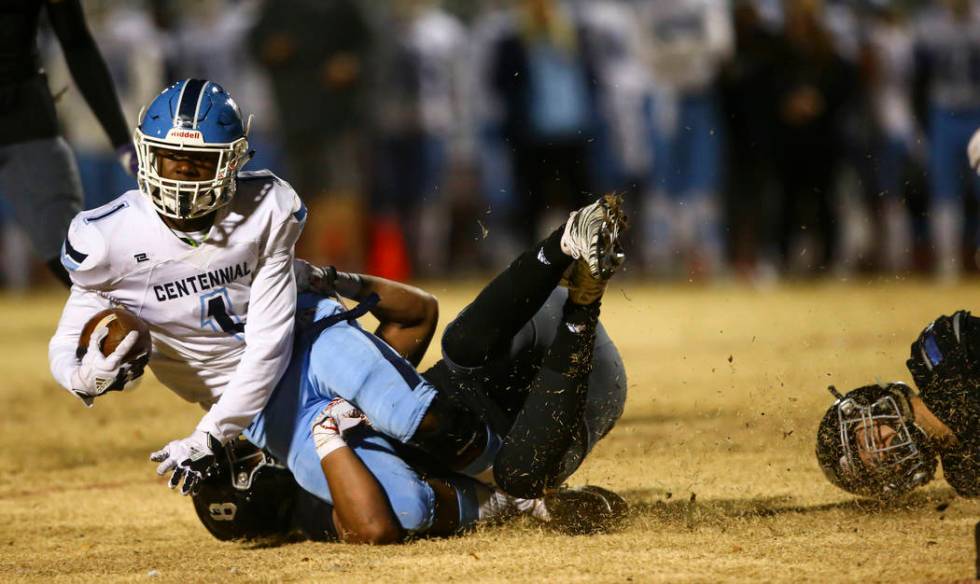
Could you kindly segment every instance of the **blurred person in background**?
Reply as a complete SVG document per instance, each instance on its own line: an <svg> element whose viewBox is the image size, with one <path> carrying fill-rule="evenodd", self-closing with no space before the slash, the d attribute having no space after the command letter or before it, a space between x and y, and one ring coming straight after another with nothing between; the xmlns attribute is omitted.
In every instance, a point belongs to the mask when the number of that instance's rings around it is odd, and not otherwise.
<svg viewBox="0 0 980 584"><path fill-rule="evenodd" d="M466 32L462 24L443 9L438 0L394 0L385 30L387 42L383 52L379 93L379 136L377 201L372 205L376 223L395 222L386 228L403 230L413 272L428 275L440 275L446 271L449 251L449 208L447 175L451 162L461 154L464 126L464 79ZM375 235L383 225L375 225Z"/></svg>
<svg viewBox="0 0 980 584"><path fill-rule="evenodd" d="M962 268L962 245L965 239L972 251L977 249L976 233L964 238L964 199L967 192L980 196L980 180L970 171L964 152L972 132L980 125L980 10L975 2L968 0L945 0L923 14L916 32L914 89L916 106L929 139L929 178L931 195L930 224L938 278L948 281L958 278Z"/></svg>
<svg viewBox="0 0 980 584"><path fill-rule="evenodd" d="M776 136L775 159L780 189L779 245L784 269L809 271L830 269L836 254L839 234L833 187L835 174L842 155L841 113L850 98L855 82L853 69L836 53L832 38L823 23L821 0L790 0L786 5L783 31L776 54L775 87L772 102L776 117Z"/></svg>
<svg viewBox="0 0 980 584"><path fill-rule="evenodd" d="M542 220L547 213L557 214L593 198L594 184L591 174L588 144L592 136L595 113L595 73L586 41L568 6L556 0L521 0L513 13L514 26L504 33L490 50L488 74L492 91L501 106L502 132L510 152L516 191L515 204L509 219L522 244L529 245L536 240Z"/></svg>
<svg viewBox="0 0 980 584"><path fill-rule="evenodd" d="M174 64L172 73L176 78L165 80L169 82L187 78L211 79L221 84L241 103L247 104L255 119L249 130L249 143L254 152L250 164L257 168L266 168L281 176L287 174L279 129L279 122L268 75L255 61L247 46L250 32L259 16L262 5L262 0L182 0L173 36L179 58Z"/></svg>
<svg viewBox="0 0 980 584"><path fill-rule="evenodd" d="M358 269L363 259L361 245L362 202L366 191L366 167L372 50L374 41L366 4L353 0L276 0L263 3L247 44L270 78L290 174L295 189L311 199L311 223L306 233L315 240L301 242L302 255L321 264L328 256L333 263Z"/></svg>
<svg viewBox="0 0 980 584"><path fill-rule="evenodd" d="M778 53L778 38L763 23L755 1L739 0L734 5L735 50L733 57L724 64L721 77L723 111L725 115L728 150L727 164L726 215L728 222L729 256L738 274L752 278L773 276L775 268L774 216L776 208L773 176L776 170L774 166L776 119L771 99L775 91L775 57Z"/></svg>
<svg viewBox="0 0 980 584"><path fill-rule="evenodd" d="M125 119L135 121L142 105L149 102L157 93L164 80L163 51L159 32L143 3L132 3L119 0L101 0L86 3L84 8L92 34L100 48L123 108ZM136 188L136 179L119 165L115 151L98 130L99 121L78 92L69 91L56 103L57 113L67 140L76 157L84 193L84 209L91 209L105 204L127 190ZM60 59L50 58L49 77L53 86L62 87L71 83L70 72Z"/></svg>
<svg viewBox="0 0 980 584"><path fill-rule="evenodd" d="M504 137L504 107L501 96L494 91L491 69L494 63L494 49L502 37L513 34L516 25L513 11L506 9L504 0L489 0L480 3L482 9L472 22L469 30L466 55L470 69L464 85L467 118L465 122L472 132L472 157L482 198L479 211L482 216L477 218L474 226L464 228L464 232L473 232L477 241L492 244L479 246L481 259L493 265L505 265L519 250L514 217L519 200L514 184L513 167L508 146Z"/></svg>
<svg viewBox="0 0 980 584"><path fill-rule="evenodd" d="M913 64L913 36L904 16L897 8L888 2L872 8L866 33L866 48L868 55L865 79L869 86L870 112L874 129L872 152L875 201L879 206L875 215L879 218L880 244L877 265L888 273L900 273L909 269L912 252L912 223L906 203L906 185L910 175L909 166L916 163L916 149L920 139L912 110L911 95L911 83Z"/></svg>
<svg viewBox="0 0 980 584"><path fill-rule="evenodd" d="M57 2L19 0L4 3L0 11L0 194L6 198L18 223L25 228L37 255L46 261L51 272L66 286L70 285L68 274L60 262L61 249L69 223L82 206L82 189L77 167L70 149L60 134L52 94L41 62L37 38L43 10L62 48L73 80L98 119L122 165L132 171L135 159L129 131L106 64L89 30L79 0L65 0Z"/></svg>
<svg viewBox="0 0 980 584"><path fill-rule="evenodd" d="M646 129L645 110L650 97L650 84L649 73L642 58L642 32L636 21L636 8L622 0L594 0L575 4L594 64L596 90L596 106L594 113L595 138L590 144L590 155L596 187L601 192L618 192L636 193L648 174L652 154ZM633 204L632 197L626 197L627 205Z"/></svg>
<svg viewBox="0 0 980 584"><path fill-rule="evenodd" d="M640 5L640 22L647 42L646 57L654 85L652 116L653 169L643 224L645 241L643 253L646 263L660 273L671 274L686 266L688 272L709 276L718 274L723 268L723 243L721 238L719 200L722 176L722 129L716 85L721 65L735 47L730 5L724 0L645 0Z"/></svg>

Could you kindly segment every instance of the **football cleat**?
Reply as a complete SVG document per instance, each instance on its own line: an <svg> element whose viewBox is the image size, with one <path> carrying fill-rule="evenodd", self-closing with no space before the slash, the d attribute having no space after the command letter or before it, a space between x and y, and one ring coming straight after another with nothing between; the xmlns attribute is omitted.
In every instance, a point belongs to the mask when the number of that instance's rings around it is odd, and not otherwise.
<svg viewBox="0 0 980 584"><path fill-rule="evenodd" d="M560 243L562 251L567 255L586 264L593 277L603 280L608 280L622 264L625 258L619 239L620 233L626 229L626 219L622 209L622 195L612 193L603 196L597 201L571 213L565 227Z"/></svg>
<svg viewBox="0 0 980 584"><path fill-rule="evenodd" d="M549 525L564 533L573 535L603 533L608 532L621 527L628 514L629 505L621 496L609 490L593 485L575 488L563 487L544 495L543 500L546 513L544 518Z"/></svg>

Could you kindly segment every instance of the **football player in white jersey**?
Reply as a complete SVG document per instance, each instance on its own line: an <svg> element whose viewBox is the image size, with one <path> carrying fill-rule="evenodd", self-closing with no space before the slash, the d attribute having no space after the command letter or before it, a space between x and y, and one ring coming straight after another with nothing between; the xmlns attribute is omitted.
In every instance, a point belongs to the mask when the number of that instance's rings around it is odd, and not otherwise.
<svg viewBox="0 0 980 584"><path fill-rule="evenodd" d="M128 191L107 205L78 214L72 222L60 256L74 284L49 349L51 371L58 382L88 405L104 392L122 389L141 375L142 367L121 359L137 339L132 332L108 358L96 348L103 334L93 334L89 350L78 359L75 352L82 327L97 311L113 306L122 306L148 323L153 336L152 369L159 380L184 399L201 405L208 411L188 437L172 441L151 456L160 475L211 454L212 448L237 436L268 401L291 356L297 289L292 269L294 245L303 228L307 211L292 187L267 171L239 172L250 157L246 123L236 103L222 87L206 80L186 79L166 88L143 113L133 136L139 159L138 190Z"/></svg>

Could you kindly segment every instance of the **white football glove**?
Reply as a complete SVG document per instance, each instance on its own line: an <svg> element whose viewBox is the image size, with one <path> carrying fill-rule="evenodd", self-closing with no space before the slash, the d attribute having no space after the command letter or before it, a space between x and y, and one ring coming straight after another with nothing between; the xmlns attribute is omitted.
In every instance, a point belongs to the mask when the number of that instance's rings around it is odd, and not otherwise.
<svg viewBox="0 0 980 584"><path fill-rule="evenodd" d="M352 404L341 398L334 398L313 421L312 434L316 450L321 460L338 448L346 446L343 436L351 429L363 423L368 424L367 419L363 413Z"/></svg>
<svg viewBox="0 0 980 584"><path fill-rule="evenodd" d="M324 278L325 274L323 269L308 262L302 259L297 258L293 260L293 268L298 293L311 292L318 293L320 285Z"/></svg>
<svg viewBox="0 0 980 584"><path fill-rule="evenodd" d="M183 439L171 441L162 449L151 454L149 460L160 463L155 472L162 477L166 472L174 470L168 485L172 490L181 484L180 495L190 495L195 493L203 480L209 476L211 470L216 464L216 454L221 448L220 442L206 431L196 430L193 434Z"/></svg>
<svg viewBox="0 0 980 584"><path fill-rule="evenodd" d="M967 150L970 166L972 169L980 174L980 129L977 129L972 136L968 144Z"/></svg>
<svg viewBox="0 0 980 584"><path fill-rule="evenodd" d="M138 340L138 332L132 331L124 338L109 356L104 356L100 348L101 342L109 333L108 328L104 326L92 333L88 347L78 366L71 376L72 392L90 408L94 399L109 391L120 391L125 389L142 376L147 359L140 359L131 363L124 362L124 358Z"/></svg>
<svg viewBox="0 0 980 584"><path fill-rule="evenodd" d="M355 299L362 293L364 283L362 278L359 274L339 271L333 266L327 266L321 267L313 265L303 259L293 259L293 269L297 284L298 293L311 292L323 296L340 296Z"/></svg>

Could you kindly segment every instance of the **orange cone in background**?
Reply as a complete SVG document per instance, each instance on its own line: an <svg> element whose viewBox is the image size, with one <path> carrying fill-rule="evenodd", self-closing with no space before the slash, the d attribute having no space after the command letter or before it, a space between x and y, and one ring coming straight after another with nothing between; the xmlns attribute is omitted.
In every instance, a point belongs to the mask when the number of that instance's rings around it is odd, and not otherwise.
<svg viewBox="0 0 980 584"><path fill-rule="evenodd" d="M408 255L403 231L397 220L390 216L374 217L370 230L369 248L366 273L376 275L393 280L403 282L409 280L412 275L411 262Z"/></svg>

